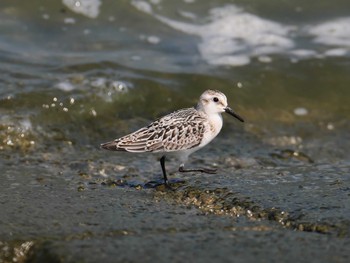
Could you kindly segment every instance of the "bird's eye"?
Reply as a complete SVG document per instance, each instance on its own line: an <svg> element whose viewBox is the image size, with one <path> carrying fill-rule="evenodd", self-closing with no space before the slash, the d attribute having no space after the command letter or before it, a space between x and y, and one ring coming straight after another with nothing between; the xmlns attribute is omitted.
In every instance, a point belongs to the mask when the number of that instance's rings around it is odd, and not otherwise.
<svg viewBox="0 0 350 263"><path fill-rule="evenodd" d="M220 100L216 97L214 97L213 100L214 102L218 102Z"/></svg>

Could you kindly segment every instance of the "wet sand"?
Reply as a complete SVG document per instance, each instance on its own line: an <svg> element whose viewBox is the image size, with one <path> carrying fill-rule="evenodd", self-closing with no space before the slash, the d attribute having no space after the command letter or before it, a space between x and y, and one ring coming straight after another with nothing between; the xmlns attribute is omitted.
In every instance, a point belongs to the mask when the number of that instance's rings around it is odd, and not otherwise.
<svg viewBox="0 0 350 263"><path fill-rule="evenodd" d="M189 165L219 167L218 175L187 174L170 173L173 191L148 183L162 178L160 168L155 156L112 154L93 147L83 148L68 146L49 154L35 153L1 159L5 177L1 182L2 213L0 217L1 257L4 262L18 261L23 262L94 262L99 261L110 262L141 261L145 262L190 260L196 262L210 262L214 261L229 262L256 262L257 258L262 261L305 262L347 262L350 256L349 205L350 182L348 175L348 166L339 159L336 166L332 163L324 163L328 156L299 154L304 158L297 158L283 147L277 149L262 143L263 139L242 130L236 130L232 138L231 132L226 131L211 145L194 155ZM176 169L176 159L169 162L169 171ZM303 148L305 152L313 152L312 146ZM340 156L342 148L337 149Z"/></svg>

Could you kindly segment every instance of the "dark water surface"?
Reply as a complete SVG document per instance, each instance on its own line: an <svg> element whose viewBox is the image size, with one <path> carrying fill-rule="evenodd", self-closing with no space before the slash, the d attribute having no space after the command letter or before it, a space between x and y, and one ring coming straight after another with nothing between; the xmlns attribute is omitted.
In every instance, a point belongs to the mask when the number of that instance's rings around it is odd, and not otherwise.
<svg viewBox="0 0 350 263"><path fill-rule="evenodd" d="M345 0L308 2L302 1L204 1L194 0L172 1L102 1L94 0L30 1L2 0L0 4L0 190L0 262L152 262L157 261L254 262L258 259L264 262L349 262L350 258L350 59L350 2ZM177 160L170 160L167 165L175 191L168 191L151 182L161 179L161 171L156 156L105 152L99 149L99 144L130 132L147 124L155 118L179 108L195 105L200 94L207 89L218 89L227 95L230 106L246 119L244 125L224 115L224 129L215 141L191 157L188 166L218 167L218 175L177 174Z"/></svg>

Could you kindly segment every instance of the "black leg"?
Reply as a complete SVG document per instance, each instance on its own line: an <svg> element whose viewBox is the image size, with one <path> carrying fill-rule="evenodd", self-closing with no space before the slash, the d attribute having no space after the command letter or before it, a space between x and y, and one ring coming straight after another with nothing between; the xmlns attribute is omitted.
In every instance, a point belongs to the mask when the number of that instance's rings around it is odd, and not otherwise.
<svg viewBox="0 0 350 263"><path fill-rule="evenodd" d="M199 169L184 169L184 167L182 166L179 167L179 172L199 172L211 174L216 174L217 169L209 169L205 168Z"/></svg>
<svg viewBox="0 0 350 263"><path fill-rule="evenodd" d="M165 155L160 158L160 162L163 174L164 182L165 185L168 186L168 181L165 168Z"/></svg>

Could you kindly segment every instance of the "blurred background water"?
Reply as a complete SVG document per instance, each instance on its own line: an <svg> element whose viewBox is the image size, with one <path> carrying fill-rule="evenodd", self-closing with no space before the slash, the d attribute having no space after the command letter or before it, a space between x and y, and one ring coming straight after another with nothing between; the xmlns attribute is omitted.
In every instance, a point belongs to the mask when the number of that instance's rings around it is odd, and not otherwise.
<svg viewBox="0 0 350 263"><path fill-rule="evenodd" d="M0 165L1 169L0 260L7 256L5 240L45 240L59 236L75 255L78 247L93 256L85 258L86 262L102 255L86 248L86 241L94 249L105 249L106 242L99 243L96 239L112 238L116 245L109 246L107 254L120 253L118 242L142 225L141 232L154 236L156 246L164 245L161 235L170 233L170 245L179 226L178 244L190 244L186 249L191 256L198 245L192 234L199 234L199 241L217 237L226 243L212 241L218 252L215 256L232 253L233 247L249 256L256 255L256 247L248 246L253 240L261 243L262 255L275 250L265 259L269 262L288 255L280 251L290 251L290 259L321 260L337 259L344 263L349 258L350 136L350 0L318 1L292 0L181 0L177 1L157 0L65 0L47 1L0 0ZM154 157L112 153L99 150L99 144L116 138L143 126L155 118L179 108L194 106L200 94L207 89L218 89L227 95L230 106L246 120L244 125L225 116L224 129L215 141L192 158L191 162L219 167L219 174L210 177L194 174L183 177L186 185L163 199L181 203L177 208L154 201L147 190L135 193L137 185L160 178L160 168ZM190 204L220 214L228 207L247 216L259 218L251 235L246 235L251 223L224 217L200 217L197 212L183 208ZM261 218L276 222L294 229L335 234L333 239L278 229L275 224L271 232ZM130 236L131 244L144 250L144 235ZM238 225L244 226L231 248L226 242ZM177 169L176 162L168 162L171 178L180 177L171 173ZM188 234L187 242L183 243L181 233ZM22 251L29 243L23 243L16 251ZM200 225L194 232L192 219ZM215 235L206 233L207 229L215 229ZM133 187L108 189L117 185ZM130 252L129 260L140 253ZM159 233L154 231L160 224L162 228ZM188 231L180 228L184 222ZM126 225L133 218L134 225ZM221 190L209 192L212 187ZM302 254L308 246L307 256Z"/></svg>
<svg viewBox="0 0 350 263"><path fill-rule="evenodd" d="M0 69L1 73L0 92L0 135L1 149L10 148L33 147L57 135L73 142L96 144L99 138L119 135L136 127L128 127L126 120L135 119L138 128L138 118L150 119L178 108L193 105L204 89L218 89L227 94L230 104L252 124L264 125L268 123L313 123L317 128L332 130L342 127L347 122L350 111L350 73L350 17L348 13L350 3L344 0L311 2L299 1L197 1L193 0L173 1L106 1L92 0L88 1L66 0L49 2L37 0L28 1L4 0L0 2ZM118 125L125 126L124 130L115 130Z"/></svg>

